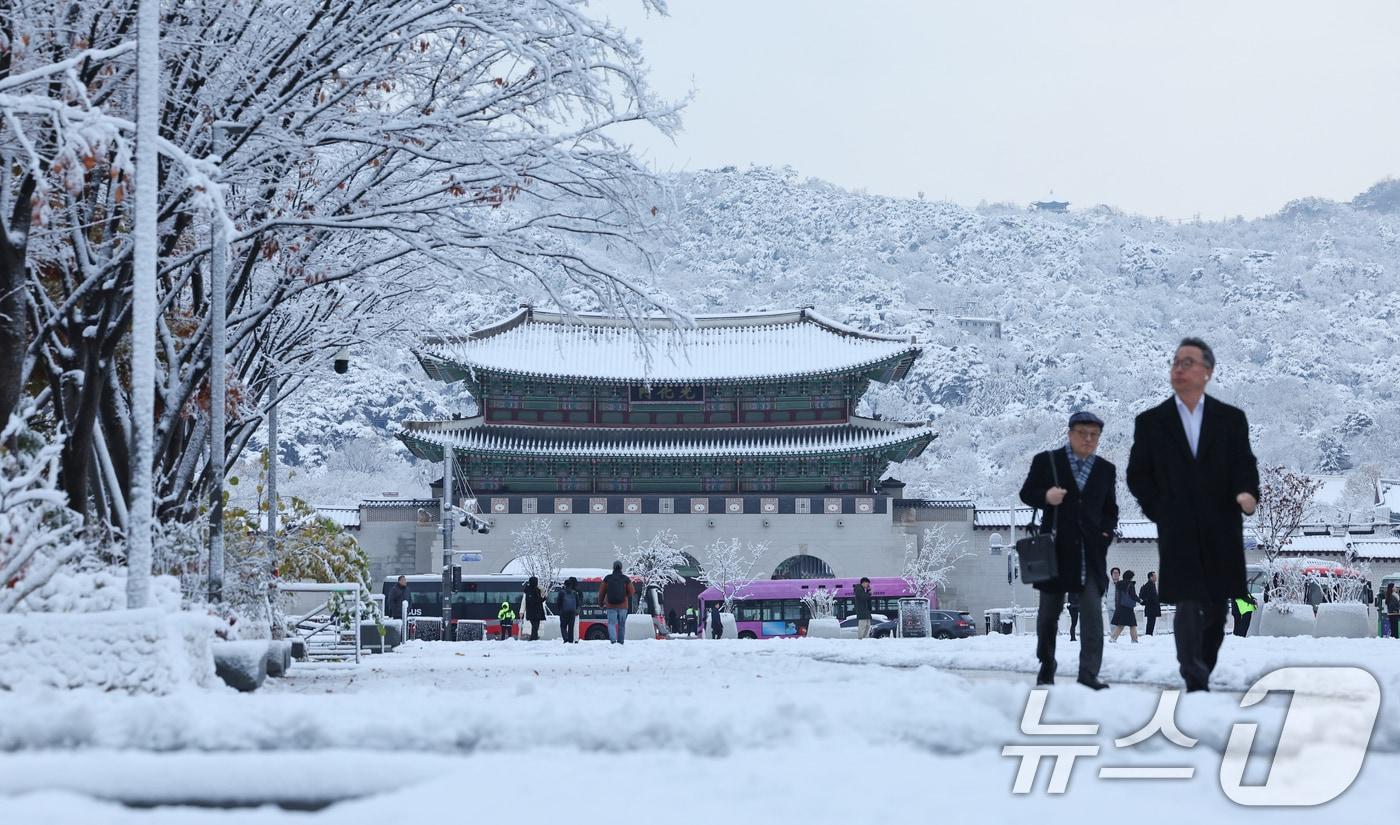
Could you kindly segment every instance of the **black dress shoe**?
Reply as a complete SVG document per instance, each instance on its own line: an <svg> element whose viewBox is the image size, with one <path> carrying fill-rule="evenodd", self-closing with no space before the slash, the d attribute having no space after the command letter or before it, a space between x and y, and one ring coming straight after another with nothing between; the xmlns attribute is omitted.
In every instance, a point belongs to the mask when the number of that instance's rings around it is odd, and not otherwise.
<svg viewBox="0 0 1400 825"><path fill-rule="evenodd" d="M1082 677L1077 680L1079 684L1086 686L1096 691L1106 689L1110 687L1108 684L1101 681L1096 678L1086 678Z"/></svg>
<svg viewBox="0 0 1400 825"><path fill-rule="evenodd" d="M1042 666L1037 675L1036 686L1049 686L1054 684L1054 670Z"/></svg>

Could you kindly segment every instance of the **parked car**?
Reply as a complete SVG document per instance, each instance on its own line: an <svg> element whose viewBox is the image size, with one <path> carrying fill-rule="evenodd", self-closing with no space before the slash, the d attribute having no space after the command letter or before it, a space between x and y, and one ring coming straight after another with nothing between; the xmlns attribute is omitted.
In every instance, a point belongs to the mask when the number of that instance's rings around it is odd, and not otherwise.
<svg viewBox="0 0 1400 825"><path fill-rule="evenodd" d="M976 635L976 629L967 612L941 609L930 609L930 632L933 637L939 639L965 638ZM891 638L896 635L898 620L894 619L872 626L871 635L875 638Z"/></svg>
<svg viewBox="0 0 1400 825"><path fill-rule="evenodd" d="M843 638L858 638L858 619L853 615L840 622ZM871 636L875 637L875 628L885 624L889 624L889 620L884 614L872 613L871 626Z"/></svg>

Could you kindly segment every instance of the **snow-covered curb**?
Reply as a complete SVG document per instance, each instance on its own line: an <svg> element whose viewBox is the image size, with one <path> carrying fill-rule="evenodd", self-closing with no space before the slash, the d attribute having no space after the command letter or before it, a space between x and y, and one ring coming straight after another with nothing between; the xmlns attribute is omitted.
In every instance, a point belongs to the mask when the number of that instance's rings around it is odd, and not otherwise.
<svg viewBox="0 0 1400 825"><path fill-rule="evenodd" d="M211 642L219 621L205 615L148 609L81 613L37 613L0 615L0 689L21 692L82 688L133 693L164 693L190 686L207 686L215 682Z"/></svg>

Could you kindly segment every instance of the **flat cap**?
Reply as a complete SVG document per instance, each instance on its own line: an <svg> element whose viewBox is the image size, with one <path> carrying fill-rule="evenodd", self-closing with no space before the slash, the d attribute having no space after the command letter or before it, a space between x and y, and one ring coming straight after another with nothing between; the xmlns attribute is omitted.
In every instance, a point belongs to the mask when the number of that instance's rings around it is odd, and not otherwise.
<svg viewBox="0 0 1400 825"><path fill-rule="evenodd" d="M1068 426L1071 428L1078 424L1088 424L1095 425L1102 429L1104 428L1104 421L1091 412L1085 411L1077 411L1070 416Z"/></svg>

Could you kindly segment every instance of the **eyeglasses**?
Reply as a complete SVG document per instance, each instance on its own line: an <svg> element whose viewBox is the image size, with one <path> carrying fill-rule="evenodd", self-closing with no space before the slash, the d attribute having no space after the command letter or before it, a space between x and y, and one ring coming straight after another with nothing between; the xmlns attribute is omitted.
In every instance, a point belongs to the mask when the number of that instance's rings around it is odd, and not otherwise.
<svg viewBox="0 0 1400 825"><path fill-rule="evenodd" d="M1070 433L1081 438L1088 440L1099 440L1101 435L1101 431L1089 429L1078 428L1070 430Z"/></svg>
<svg viewBox="0 0 1400 825"><path fill-rule="evenodd" d="M1175 370L1180 370L1185 371L1190 370L1198 365L1205 366L1205 362L1189 358L1178 359L1171 361L1171 367Z"/></svg>

